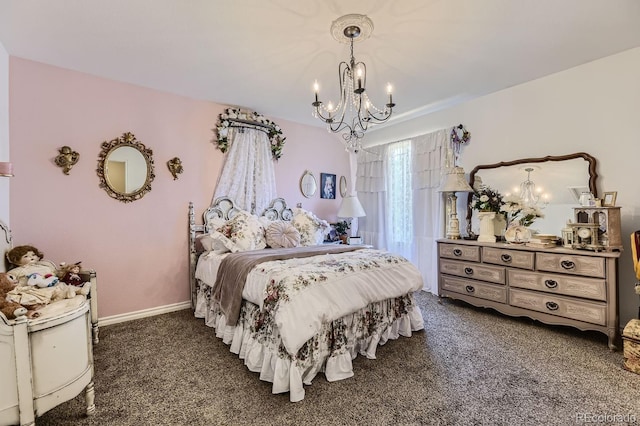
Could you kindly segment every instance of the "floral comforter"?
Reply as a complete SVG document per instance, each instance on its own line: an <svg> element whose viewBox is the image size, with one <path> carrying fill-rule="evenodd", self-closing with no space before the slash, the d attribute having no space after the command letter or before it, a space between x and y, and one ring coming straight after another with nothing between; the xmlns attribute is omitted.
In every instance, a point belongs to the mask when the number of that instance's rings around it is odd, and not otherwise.
<svg viewBox="0 0 640 426"><path fill-rule="evenodd" d="M262 294L258 299L244 302L236 327L227 326L223 314L211 297L211 285L200 285L195 316L205 317L208 325L216 328L216 334L231 346L231 351L239 355L251 371L260 372L260 378L273 382L273 393L291 391L291 401L300 401L304 396L303 382L308 385L319 371L323 371L330 382L353 376L351 361L359 353L375 359L376 346L400 335L411 336L411 332L423 328L422 317L413 300L413 292L423 287L420 272L403 257L382 251L365 249L348 253L266 262L256 267L248 276L246 286L251 289L247 294Z"/></svg>

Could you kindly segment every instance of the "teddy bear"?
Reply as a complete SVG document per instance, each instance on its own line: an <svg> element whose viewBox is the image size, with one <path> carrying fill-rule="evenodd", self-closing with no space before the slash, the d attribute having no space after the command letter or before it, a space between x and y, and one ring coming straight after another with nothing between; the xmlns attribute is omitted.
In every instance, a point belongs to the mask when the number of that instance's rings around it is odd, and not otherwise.
<svg viewBox="0 0 640 426"><path fill-rule="evenodd" d="M6 295L16 287L16 282L14 277L7 273L0 273L0 311L9 319L15 319L26 315L29 318L36 318L38 315L33 306L28 308L18 303L8 300Z"/></svg>

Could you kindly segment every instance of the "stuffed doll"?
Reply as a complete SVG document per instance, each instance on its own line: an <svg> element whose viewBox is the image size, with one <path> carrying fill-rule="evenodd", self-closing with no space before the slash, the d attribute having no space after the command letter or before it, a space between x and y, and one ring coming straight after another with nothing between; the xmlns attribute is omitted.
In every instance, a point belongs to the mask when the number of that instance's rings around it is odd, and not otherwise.
<svg viewBox="0 0 640 426"><path fill-rule="evenodd" d="M28 308L18 303L8 300L6 295L16 287L16 283L14 277L7 273L0 273L0 311L9 319L14 319L25 315L29 318L34 318L39 315L32 307Z"/></svg>
<svg viewBox="0 0 640 426"><path fill-rule="evenodd" d="M18 281L18 285L23 286L29 285L27 282L30 278L37 286L41 288L53 286L58 282L56 265L51 261L43 259L43 254L35 247L28 245L17 246L6 253L7 260L15 267L7 272L14 276Z"/></svg>
<svg viewBox="0 0 640 426"><path fill-rule="evenodd" d="M88 295L91 287L91 283L84 280L80 275L80 269L81 271L80 262L76 262L75 264L67 264L63 262L60 266L58 274L61 282L70 286L76 291L76 294Z"/></svg>
<svg viewBox="0 0 640 426"><path fill-rule="evenodd" d="M16 267L7 272L17 278L18 285L7 294L7 299L25 306L40 306L64 299L73 298L77 294L88 295L89 287L80 287L70 286L59 281L55 264L48 260L43 260L43 254L35 247L28 245L13 247L7 254L7 260Z"/></svg>
<svg viewBox="0 0 640 426"><path fill-rule="evenodd" d="M80 262L76 262L75 264L67 264L63 262L60 265L58 274L60 281L69 285L82 286L86 283L85 282L80 275L80 269L81 271Z"/></svg>

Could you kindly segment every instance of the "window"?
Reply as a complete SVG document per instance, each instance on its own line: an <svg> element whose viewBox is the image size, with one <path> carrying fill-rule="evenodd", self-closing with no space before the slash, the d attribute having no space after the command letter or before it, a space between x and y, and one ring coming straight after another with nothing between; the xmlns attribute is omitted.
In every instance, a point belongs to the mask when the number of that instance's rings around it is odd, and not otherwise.
<svg viewBox="0 0 640 426"><path fill-rule="evenodd" d="M403 253L410 249L413 239L413 213L412 186L411 182L412 178L412 145L410 140L406 140L389 144L387 153L386 174L387 178L386 183L387 205L391 207L387 210L387 244L395 251Z"/></svg>

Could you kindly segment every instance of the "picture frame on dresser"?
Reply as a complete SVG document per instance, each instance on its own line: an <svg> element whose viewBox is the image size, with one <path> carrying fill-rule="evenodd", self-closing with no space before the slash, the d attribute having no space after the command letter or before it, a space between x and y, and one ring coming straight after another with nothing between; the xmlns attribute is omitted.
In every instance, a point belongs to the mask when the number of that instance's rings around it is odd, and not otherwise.
<svg viewBox="0 0 640 426"><path fill-rule="evenodd" d="M616 203L617 194L617 190L612 192L605 192L603 193L602 204L603 207L615 207Z"/></svg>

